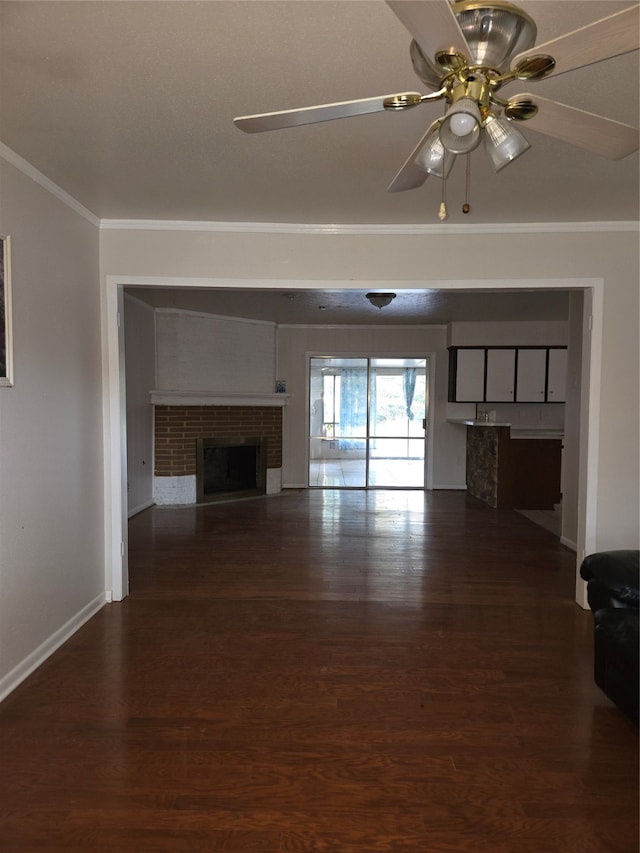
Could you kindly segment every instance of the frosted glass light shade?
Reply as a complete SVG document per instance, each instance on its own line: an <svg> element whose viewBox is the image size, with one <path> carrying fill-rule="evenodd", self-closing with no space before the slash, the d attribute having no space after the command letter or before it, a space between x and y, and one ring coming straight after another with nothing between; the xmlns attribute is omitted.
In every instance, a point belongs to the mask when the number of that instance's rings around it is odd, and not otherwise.
<svg viewBox="0 0 640 853"><path fill-rule="evenodd" d="M415 159L415 163L426 172L440 178L447 178L451 170L455 159L455 155L444 147L440 139L438 125L433 132Z"/></svg>
<svg viewBox="0 0 640 853"><path fill-rule="evenodd" d="M530 144L519 130L504 118L489 116L484 126L484 145L497 173L499 171L530 148Z"/></svg>
<svg viewBox="0 0 640 853"><path fill-rule="evenodd" d="M450 108L443 120L440 130L440 138L443 145L446 149L454 154L466 154L476 148L480 141L481 135L481 118L479 109L477 104L472 98L462 97Z"/></svg>

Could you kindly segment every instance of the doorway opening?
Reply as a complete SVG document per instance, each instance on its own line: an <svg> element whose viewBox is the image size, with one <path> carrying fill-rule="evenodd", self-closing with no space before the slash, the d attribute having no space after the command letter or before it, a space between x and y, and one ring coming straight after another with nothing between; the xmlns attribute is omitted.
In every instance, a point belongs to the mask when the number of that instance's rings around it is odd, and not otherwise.
<svg viewBox="0 0 640 853"><path fill-rule="evenodd" d="M309 373L309 486L319 488L381 488L424 489L427 426L428 376L427 358L311 357Z"/></svg>

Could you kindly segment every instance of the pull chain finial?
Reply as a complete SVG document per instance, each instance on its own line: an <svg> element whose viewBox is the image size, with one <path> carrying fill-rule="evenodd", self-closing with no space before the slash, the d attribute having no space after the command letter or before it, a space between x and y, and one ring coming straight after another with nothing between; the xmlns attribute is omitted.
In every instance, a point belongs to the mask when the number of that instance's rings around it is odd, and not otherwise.
<svg viewBox="0 0 640 853"><path fill-rule="evenodd" d="M462 207L463 214L467 214L471 211L471 207L469 202L470 190L470 177L471 173L470 158L470 153L468 153L466 160L466 172L465 195L465 201Z"/></svg>

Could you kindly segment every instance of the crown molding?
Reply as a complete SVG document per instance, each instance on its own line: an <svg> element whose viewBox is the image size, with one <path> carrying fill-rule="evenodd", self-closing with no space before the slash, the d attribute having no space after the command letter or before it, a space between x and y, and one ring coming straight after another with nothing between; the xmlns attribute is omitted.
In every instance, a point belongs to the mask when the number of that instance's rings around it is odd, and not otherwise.
<svg viewBox="0 0 640 853"><path fill-rule="evenodd" d="M13 166L25 175L95 226L101 227L101 220L88 209L19 155L0 141L0 157Z"/></svg>
<svg viewBox="0 0 640 853"><path fill-rule="evenodd" d="M464 225L441 224L319 224L233 222L166 220L104 219L99 222L101 230L178 231L195 232L257 233L276 234L380 235L504 234L532 233L579 233L636 232L640 230L640 222L632 221L519 223L483 223Z"/></svg>

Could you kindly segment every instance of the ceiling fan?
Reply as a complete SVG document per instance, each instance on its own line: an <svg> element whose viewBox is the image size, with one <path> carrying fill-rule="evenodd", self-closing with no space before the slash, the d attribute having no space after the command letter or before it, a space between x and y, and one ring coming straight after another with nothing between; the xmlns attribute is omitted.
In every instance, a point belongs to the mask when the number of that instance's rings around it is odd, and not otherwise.
<svg viewBox="0 0 640 853"><path fill-rule="evenodd" d="M432 175L443 179L443 188L457 155L467 155L482 142L495 170L499 171L531 147L516 125L524 122L539 132L613 160L621 159L638 149L640 142L637 128L533 94L524 93L505 98L499 94L502 87L514 81L535 81L565 73L640 48L640 3L535 47L537 29L533 18L508 0L385 0L412 37L409 54L415 71L430 93L408 92L234 118L234 125L246 132L260 132L383 111L399 111L437 102L446 102L446 113L433 121L387 189L391 193L418 188ZM439 217L446 218L446 206L441 203ZM462 211L470 211L466 202Z"/></svg>

